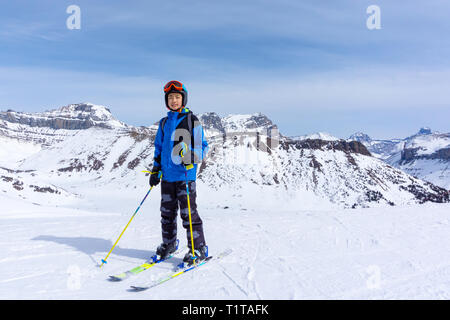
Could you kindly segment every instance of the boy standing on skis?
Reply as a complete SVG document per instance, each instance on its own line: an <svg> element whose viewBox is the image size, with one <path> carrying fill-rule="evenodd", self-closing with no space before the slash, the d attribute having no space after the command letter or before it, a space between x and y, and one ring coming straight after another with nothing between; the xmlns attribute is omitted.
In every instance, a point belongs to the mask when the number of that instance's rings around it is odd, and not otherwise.
<svg viewBox="0 0 450 320"><path fill-rule="evenodd" d="M188 94L185 86L178 81L170 81L164 86L165 102L168 109L167 117L161 118L155 140L155 147L153 168L149 183L153 187L161 182L161 204L160 208L161 214L162 238L163 242L157 249L156 254L163 260L177 249L177 215L179 206L183 225L187 232L187 241L189 250L182 261L190 263L206 259L207 253L207 248L203 231L202 221L197 211L196 198L196 180L197 166L207 153L208 147L201 124L197 117L186 107ZM189 187L187 192L186 183Z"/></svg>

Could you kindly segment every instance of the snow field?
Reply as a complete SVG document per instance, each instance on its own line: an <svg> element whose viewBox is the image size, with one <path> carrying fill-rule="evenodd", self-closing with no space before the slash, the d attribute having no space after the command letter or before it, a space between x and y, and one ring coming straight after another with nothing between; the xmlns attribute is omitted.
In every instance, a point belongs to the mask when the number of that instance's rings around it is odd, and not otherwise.
<svg viewBox="0 0 450 320"><path fill-rule="evenodd" d="M406 299L450 299L450 243L447 239L450 231L450 204L428 204L402 207L357 209L303 209L297 206L268 207L230 203L227 208L213 205L214 201L199 201L198 209L204 222L205 235L212 256L229 247L233 249L232 255L222 261L209 264L162 285L140 293L134 293L127 290L131 284L138 284L166 274L180 261L185 251L173 260L158 265L136 277L119 283L106 281L109 275L124 271L142 262L153 254L160 241L159 189L157 194L144 204L102 269L96 266L110 249L140 201L137 196L113 197L105 213L98 203L79 209L64 207L39 206L1 196L2 210L0 214L0 273L0 299L7 299ZM187 245L186 235L179 218L178 236L183 247ZM216 195L198 193L202 200Z"/></svg>

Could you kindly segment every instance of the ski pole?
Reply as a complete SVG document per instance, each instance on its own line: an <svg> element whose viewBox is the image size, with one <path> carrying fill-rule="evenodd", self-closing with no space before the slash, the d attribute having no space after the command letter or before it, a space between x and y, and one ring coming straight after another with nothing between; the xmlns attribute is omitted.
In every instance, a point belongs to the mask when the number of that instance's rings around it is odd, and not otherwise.
<svg viewBox="0 0 450 320"><path fill-rule="evenodd" d="M188 170L193 168L194 167L192 163L185 165L186 190L187 194L188 213L189 219L190 234L192 254L194 266L196 265L195 258L194 240L193 235L192 221L191 214L190 202L189 189L188 183L187 172ZM188 147L185 142L184 144L183 142L183 146L180 151L180 157L183 158L184 156L184 150L188 151Z"/></svg>
<svg viewBox="0 0 450 320"><path fill-rule="evenodd" d="M196 264L195 259L194 241L193 234L192 222L191 215L190 200L188 183L187 174L188 166L190 170L194 166L191 164L189 165L185 167L186 171L185 170L186 184L187 199L188 209L189 223L190 227L191 245L192 251L192 255L194 259L193 261L194 265Z"/></svg>
<svg viewBox="0 0 450 320"><path fill-rule="evenodd" d="M99 265L100 268L105 264L108 262L106 261L113 250L126 230L133 219L139 210L149 194L153 188L153 185L148 191L136 210L127 224L114 244L111 249L108 253L105 258L101 260L102 262L100 266ZM152 172L150 172L150 174L155 174ZM161 178L162 174L160 174L160 176ZM145 172L149 172L147 171L142 171Z"/></svg>

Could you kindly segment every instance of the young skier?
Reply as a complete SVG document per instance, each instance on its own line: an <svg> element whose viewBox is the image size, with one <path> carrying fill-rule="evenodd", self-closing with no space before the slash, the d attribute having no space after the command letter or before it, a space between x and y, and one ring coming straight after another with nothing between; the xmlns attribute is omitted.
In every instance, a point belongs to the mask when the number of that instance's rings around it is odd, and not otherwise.
<svg viewBox="0 0 450 320"><path fill-rule="evenodd" d="M189 249L182 261L190 263L194 260L198 261L206 259L207 253L202 221L197 211L196 198L196 182L197 164L201 162L208 149L208 144L204 136L203 128L195 115L186 107L188 94L185 86L178 81L171 81L164 85L165 103L168 110L167 117L161 118L155 140L155 147L153 167L149 182L151 186L156 186L161 182L161 210L162 243L157 249L156 253L161 258L165 258L176 250L177 228L177 217L178 207L180 207L180 215L183 221L183 226L187 232L187 241ZM189 193L189 200L191 215L191 224L189 220L189 213L186 183L188 183ZM190 228L192 223L194 251L193 256ZM163 173L160 179L159 172Z"/></svg>

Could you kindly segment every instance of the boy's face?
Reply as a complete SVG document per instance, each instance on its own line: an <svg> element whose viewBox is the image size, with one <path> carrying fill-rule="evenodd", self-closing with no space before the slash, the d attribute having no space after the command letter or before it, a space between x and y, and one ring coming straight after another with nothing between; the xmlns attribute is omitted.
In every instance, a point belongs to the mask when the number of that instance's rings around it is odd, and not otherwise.
<svg viewBox="0 0 450 320"><path fill-rule="evenodd" d="M170 93L168 96L168 103L169 107L172 111L176 111L181 108L182 104L182 94L178 93Z"/></svg>

